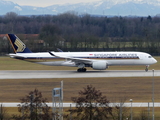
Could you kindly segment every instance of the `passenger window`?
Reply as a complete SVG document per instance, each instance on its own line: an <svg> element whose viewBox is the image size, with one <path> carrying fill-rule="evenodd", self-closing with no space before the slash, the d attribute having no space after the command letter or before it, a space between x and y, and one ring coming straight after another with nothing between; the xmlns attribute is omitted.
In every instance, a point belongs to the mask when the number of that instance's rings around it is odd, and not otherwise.
<svg viewBox="0 0 160 120"><path fill-rule="evenodd" d="M152 58L152 56L148 56L148 58Z"/></svg>

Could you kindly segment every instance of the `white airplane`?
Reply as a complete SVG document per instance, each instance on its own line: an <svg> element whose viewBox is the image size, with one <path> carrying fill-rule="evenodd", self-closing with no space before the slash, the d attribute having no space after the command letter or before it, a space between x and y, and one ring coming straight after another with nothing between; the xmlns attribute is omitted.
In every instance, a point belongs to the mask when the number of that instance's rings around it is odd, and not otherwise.
<svg viewBox="0 0 160 120"><path fill-rule="evenodd" d="M63 66L78 67L77 71L80 72L84 72L86 71L86 67L90 67L94 69L95 70L104 70L108 68L109 66L128 65L144 65L146 66L145 71L149 71L148 70L149 65L157 63L157 60L153 58L150 54L142 52L52 52L44 52L34 53L29 50L26 46L16 35L12 34L7 34L8 39L10 42L13 48L15 53L9 54L10 57L13 58L27 61L45 65L54 66Z"/></svg>

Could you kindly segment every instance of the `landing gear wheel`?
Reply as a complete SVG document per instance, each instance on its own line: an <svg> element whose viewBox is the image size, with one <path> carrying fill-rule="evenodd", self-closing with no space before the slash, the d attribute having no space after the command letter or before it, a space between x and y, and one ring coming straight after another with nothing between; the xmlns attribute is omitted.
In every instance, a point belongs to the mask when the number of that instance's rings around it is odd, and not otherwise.
<svg viewBox="0 0 160 120"><path fill-rule="evenodd" d="M78 71L76 72L86 72L86 68L80 68L76 70Z"/></svg>
<svg viewBox="0 0 160 120"><path fill-rule="evenodd" d="M83 68L83 72L86 72L86 68Z"/></svg>
<svg viewBox="0 0 160 120"><path fill-rule="evenodd" d="M145 71L148 72L148 69L149 65L146 65Z"/></svg>
<svg viewBox="0 0 160 120"><path fill-rule="evenodd" d="M80 67L78 70L77 68L77 72L81 72L81 71Z"/></svg>
<svg viewBox="0 0 160 120"><path fill-rule="evenodd" d="M148 72L148 68L146 68L145 71Z"/></svg>

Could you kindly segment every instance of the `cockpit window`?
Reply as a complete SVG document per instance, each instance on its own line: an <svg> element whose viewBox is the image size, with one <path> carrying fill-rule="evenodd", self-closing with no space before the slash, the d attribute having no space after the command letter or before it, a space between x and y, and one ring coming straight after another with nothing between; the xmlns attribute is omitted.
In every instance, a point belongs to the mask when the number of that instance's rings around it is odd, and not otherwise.
<svg viewBox="0 0 160 120"><path fill-rule="evenodd" d="M152 58L152 56L148 56L148 58Z"/></svg>

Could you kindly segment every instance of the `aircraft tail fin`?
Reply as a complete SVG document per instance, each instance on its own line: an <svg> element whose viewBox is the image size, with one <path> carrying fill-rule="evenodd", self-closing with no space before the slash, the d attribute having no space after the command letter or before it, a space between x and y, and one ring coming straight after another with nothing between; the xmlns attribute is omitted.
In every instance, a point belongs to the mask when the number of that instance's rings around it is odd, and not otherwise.
<svg viewBox="0 0 160 120"><path fill-rule="evenodd" d="M26 46L16 35L12 34L7 34L8 39L10 42L12 46L15 53L32 53Z"/></svg>

